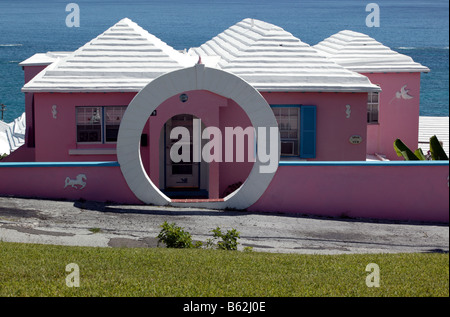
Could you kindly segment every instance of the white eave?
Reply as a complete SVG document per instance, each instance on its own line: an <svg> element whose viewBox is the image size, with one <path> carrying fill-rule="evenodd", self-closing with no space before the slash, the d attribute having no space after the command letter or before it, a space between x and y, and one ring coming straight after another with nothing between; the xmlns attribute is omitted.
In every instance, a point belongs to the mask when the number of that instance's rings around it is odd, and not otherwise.
<svg viewBox="0 0 450 317"><path fill-rule="evenodd" d="M365 34L348 30L344 30L337 33L317 44L313 47L322 55L328 58L332 61L350 70L360 73L412 72L429 72L430 69L416 62L410 57L392 50L369 36Z"/></svg>
<svg viewBox="0 0 450 317"><path fill-rule="evenodd" d="M46 66L51 64L56 61L60 58L67 56L73 52L48 52L46 53L37 53L25 60L20 63L19 62L19 66Z"/></svg>

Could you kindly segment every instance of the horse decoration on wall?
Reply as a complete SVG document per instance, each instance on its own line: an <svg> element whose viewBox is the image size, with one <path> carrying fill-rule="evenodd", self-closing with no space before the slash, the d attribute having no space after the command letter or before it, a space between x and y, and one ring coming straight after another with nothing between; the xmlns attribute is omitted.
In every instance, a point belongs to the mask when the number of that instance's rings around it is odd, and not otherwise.
<svg viewBox="0 0 450 317"><path fill-rule="evenodd" d="M81 190L82 189L86 186L86 182L87 178L85 174L80 174L78 175L77 175L76 179L70 179L70 177L66 177L65 181L65 185L64 188L70 186L73 188Z"/></svg>

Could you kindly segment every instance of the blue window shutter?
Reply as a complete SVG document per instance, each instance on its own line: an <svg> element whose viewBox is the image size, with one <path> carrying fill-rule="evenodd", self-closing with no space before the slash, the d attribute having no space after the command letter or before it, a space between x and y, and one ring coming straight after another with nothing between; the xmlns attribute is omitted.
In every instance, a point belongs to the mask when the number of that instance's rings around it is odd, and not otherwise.
<svg viewBox="0 0 450 317"><path fill-rule="evenodd" d="M316 106L301 106L300 111L301 111L300 128L300 158L316 158Z"/></svg>

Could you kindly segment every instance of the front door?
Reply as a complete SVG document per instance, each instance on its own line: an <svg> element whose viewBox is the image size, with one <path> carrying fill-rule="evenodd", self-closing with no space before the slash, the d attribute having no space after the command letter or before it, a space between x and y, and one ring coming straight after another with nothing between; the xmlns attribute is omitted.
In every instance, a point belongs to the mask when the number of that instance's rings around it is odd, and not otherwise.
<svg viewBox="0 0 450 317"><path fill-rule="evenodd" d="M199 189L200 171L200 162L193 162L193 138L200 138L200 135L196 136L192 135L195 131L199 131L199 128L194 129L194 121L196 125L199 120L192 120L194 119L193 115L184 114L180 115L177 115L168 120L165 125L165 189ZM184 162L182 161L177 163L173 162L170 156L170 150L175 143L179 142L178 139L170 139L170 133L172 129L180 126L188 129L190 137L188 146L190 150L190 158L189 162ZM181 150L187 147L184 147L179 150Z"/></svg>

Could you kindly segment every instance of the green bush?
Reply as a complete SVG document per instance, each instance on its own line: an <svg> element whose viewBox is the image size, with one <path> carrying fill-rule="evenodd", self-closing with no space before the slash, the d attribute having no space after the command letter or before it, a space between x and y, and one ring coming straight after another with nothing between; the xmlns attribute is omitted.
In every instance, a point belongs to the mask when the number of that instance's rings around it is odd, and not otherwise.
<svg viewBox="0 0 450 317"><path fill-rule="evenodd" d="M212 230L214 238L222 240L217 243L218 248L224 250L237 250L237 245L239 244L236 240L240 238L239 232L235 229L229 230L224 234L218 226L217 228Z"/></svg>
<svg viewBox="0 0 450 317"><path fill-rule="evenodd" d="M160 227L163 228L158 235L158 244L162 242L165 243L167 248L199 248L203 247L209 249L215 247L215 241L219 239L221 240L217 242L217 249L226 250L237 250L238 243L237 241L240 237L239 232L235 229L229 230L225 233L222 233L220 226L212 230L213 235L213 239L207 239L205 245L199 241L193 242L190 232L185 231L183 227L178 226L174 223L169 224L165 221Z"/></svg>
<svg viewBox="0 0 450 317"><path fill-rule="evenodd" d="M192 241L191 234L188 232L184 231L184 228L178 226L174 223L169 224L165 221L161 227L162 229L158 236L158 243L164 242L168 248L191 248L199 244L194 245Z"/></svg>

